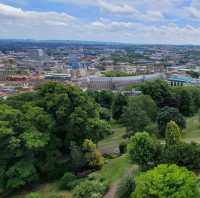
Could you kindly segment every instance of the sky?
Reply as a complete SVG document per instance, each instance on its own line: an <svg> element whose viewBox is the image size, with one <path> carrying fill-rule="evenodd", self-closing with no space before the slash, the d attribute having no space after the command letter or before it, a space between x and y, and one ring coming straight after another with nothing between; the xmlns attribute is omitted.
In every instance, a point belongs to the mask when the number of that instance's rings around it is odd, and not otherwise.
<svg viewBox="0 0 200 198"><path fill-rule="evenodd" d="M138 44L200 44L200 0L0 0L0 38L5 39L9 38L24 39L51 40L78 40L93 41L120 42Z"/></svg>

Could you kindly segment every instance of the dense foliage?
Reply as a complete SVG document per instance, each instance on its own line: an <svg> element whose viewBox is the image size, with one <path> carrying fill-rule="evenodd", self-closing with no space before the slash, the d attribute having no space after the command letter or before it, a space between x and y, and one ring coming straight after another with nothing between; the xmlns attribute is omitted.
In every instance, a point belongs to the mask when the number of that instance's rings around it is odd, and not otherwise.
<svg viewBox="0 0 200 198"><path fill-rule="evenodd" d="M167 83L167 82L161 80L158 80L150 82L145 82L141 87L142 92L146 95L150 95L159 107L169 106L170 107L175 107L176 105L176 100Z"/></svg>
<svg viewBox="0 0 200 198"><path fill-rule="evenodd" d="M143 133L139 132L140 133L136 133L135 135L131 137L130 142L128 146L128 150L129 156L132 162L135 163L139 164L142 168L143 167L149 164L149 163L156 162L158 157L159 157L159 143L155 140L157 139L152 138L148 133L144 132Z"/></svg>
<svg viewBox="0 0 200 198"><path fill-rule="evenodd" d="M131 197L134 198L149 198L153 197L160 198L188 198L190 197L195 198L199 198L200 197L200 193L198 187L197 177L191 172L189 171L185 168L179 167L175 165L169 165L165 164L167 165L160 165L152 170L148 171L140 176L136 177L136 187L135 191L132 195Z"/></svg>
<svg viewBox="0 0 200 198"><path fill-rule="evenodd" d="M0 177L0 188L7 189L17 188L32 183L42 177L51 178L56 177L62 174L64 170L63 166L66 166L70 159L69 155L72 142L81 147L85 139L90 139L96 143L110 133L110 127L108 123L99 119L99 107L92 98L78 88L70 85L64 85L54 82L50 82L39 87L35 92L21 95L17 95L7 99L0 104L0 168L1 172Z"/></svg>
<svg viewBox="0 0 200 198"><path fill-rule="evenodd" d="M127 132L130 134L134 133L138 131L143 131L148 124L150 123L150 119L147 114L146 111L141 108L134 100L130 100L127 107L125 109L123 114L121 118L121 121L127 129Z"/></svg>

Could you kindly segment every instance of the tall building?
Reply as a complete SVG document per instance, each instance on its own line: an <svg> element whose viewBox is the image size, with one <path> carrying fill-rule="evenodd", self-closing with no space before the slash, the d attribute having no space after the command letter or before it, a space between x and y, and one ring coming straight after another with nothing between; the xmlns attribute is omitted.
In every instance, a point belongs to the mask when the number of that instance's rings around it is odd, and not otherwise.
<svg viewBox="0 0 200 198"><path fill-rule="evenodd" d="M68 63L69 69L75 70L79 68L79 59L77 55L75 54L70 54L68 57Z"/></svg>

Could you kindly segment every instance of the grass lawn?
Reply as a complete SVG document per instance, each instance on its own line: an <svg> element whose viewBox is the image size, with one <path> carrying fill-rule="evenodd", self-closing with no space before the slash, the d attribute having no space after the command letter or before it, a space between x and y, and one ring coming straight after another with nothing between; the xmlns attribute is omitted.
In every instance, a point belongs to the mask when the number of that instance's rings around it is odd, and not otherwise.
<svg viewBox="0 0 200 198"><path fill-rule="evenodd" d="M195 142L200 143L200 122L198 116L194 116L192 117L187 119L187 125L186 129L184 129L183 133L184 131L184 134L183 139L188 142L192 142L191 141Z"/></svg>
<svg viewBox="0 0 200 198"><path fill-rule="evenodd" d="M139 166L133 165L130 163L127 155L124 155L119 157L108 161L108 163L104 165L104 167L99 171L94 174L98 177L104 178L107 183L111 184L117 181L118 180L125 174L130 170L136 172Z"/></svg>
<svg viewBox="0 0 200 198"><path fill-rule="evenodd" d="M114 153L115 150L119 148L118 147L121 141L123 141L123 135L125 134L126 130L125 128L120 126L121 125L113 124L112 129L113 127L113 134L109 136L103 140L98 143L98 147L102 152L102 153L106 152L107 153Z"/></svg>

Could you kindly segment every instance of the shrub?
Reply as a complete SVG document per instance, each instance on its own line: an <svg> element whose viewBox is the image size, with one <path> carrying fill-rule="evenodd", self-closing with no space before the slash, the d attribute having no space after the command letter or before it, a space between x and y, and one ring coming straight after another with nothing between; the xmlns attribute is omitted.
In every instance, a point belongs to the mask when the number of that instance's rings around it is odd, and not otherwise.
<svg viewBox="0 0 200 198"><path fill-rule="evenodd" d="M165 152L163 158L164 162L168 163L172 163L176 164L180 166L184 166L188 168L189 169L200 169L200 145L195 143L191 143L191 144L181 142L181 143L178 144L173 146L167 147L166 146Z"/></svg>
<svg viewBox="0 0 200 198"><path fill-rule="evenodd" d="M41 198L41 196L37 193L30 193L26 195L25 198Z"/></svg>
<svg viewBox="0 0 200 198"><path fill-rule="evenodd" d="M126 198L130 197L131 193L135 190L135 184L134 177L132 175L128 174L127 175L123 177L118 185L117 191L116 196L117 194L117 198Z"/></svg>
<svg viewBox="0 0 200 198"><path fill-rule="evenodd" d="M86 161L87 166L90 168L100 168L102 167L104 163L104 159L100 151L96 148L96 144L95 144L90 140L86 139L83 144L83 148L84 158Z"/></svg>
<svg viewBox="0 0 200 198"><path fill-rule="evenodd" d="M199 198L200 196L197 178L193 173L182 167L178 167L177 165L170 165L164 164L166 165L160 165L152 170L148 171L140 176L136 177L136 187L135 192L132 193L131 197L134 198L148 198L152 197L163 198Z"/></svg>
<svg viewBox="0 0 200 198"><path fill-rule="evenodd" d="M71 190L73 188L74 184L75 180L76 182L77 177L77 175L76 177L73 173L69 172L66 172L63 176L60 181L60 189L67 190Z"/></svg>
<svg viewBox="0 0 200 198"><path fill-rule="evenodd" d="M127 143L124 141L123 141L119 144L119 148L120 154L125 154L127 151Z"/></svg>
<svg viewBox="0 0 200 198"><path fill-rule="evenodd" d="M171 121L167 124L166 131L166 145L169 146L177 144L180 142L181 134L180 129L177 124L173 121Z"/></svg>
<svg viewBox="0 0 200 198"><path fill-rule="evenodd" d="M107 185L104 183L97 180L88 180L83 182L74 189L73 194L73 198L102 198L105 193L107 189Z"/></svg>

